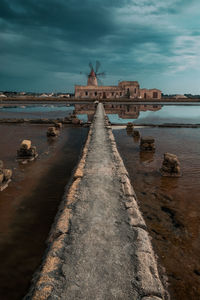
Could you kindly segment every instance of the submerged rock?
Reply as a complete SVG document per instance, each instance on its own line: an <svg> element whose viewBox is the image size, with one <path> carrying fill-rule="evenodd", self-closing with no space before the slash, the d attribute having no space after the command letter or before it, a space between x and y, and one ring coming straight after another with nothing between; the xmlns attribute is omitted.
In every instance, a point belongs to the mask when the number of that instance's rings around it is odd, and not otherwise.
<svg viewBox="0 0 200 300"><path fill-rule="evenodd" d="M8 184L11 180L12 174L12 170L10 169L4 169L3 166L4 166L3 161L0 161L0 191L3 191L8 185Z"/></svg>
<svg viewBox="0 0 200 300"><path fill-rule="evenodd" d="M58 134L58 130L54 127L49 127L47 131L47 137L56 137Z"/></svg>
<svg viewBox="0 0 200 300"><path fill-rule="evenodd" d="M20 146L20 150L21 149L27 150L31 148L31 141L29 140L23 140Z"/></svg>
<svg viewBox="0 0 200 300"><path fill-rule="evenodd" d="M164 156L164 158L161 169L160 170L162 176L169 177L180 177L181 175L180 167L180 163L177 156L173 154L169 153L165 153Z"/></svg>
<svg viewBox="0 0 200 300"><path fill-rule="evenodd" d="M155 150L155 139L152 137L141 137L140 144L140 149L141 151L150 152L154 152Z"/></svg>
<svg viewBox="0 0 200 300"><path fill-rule="evenodd" d="M62 123L58 122L56 123L55 124L55 128L57 129L61 129L62 127Z"/></svg>
<svg viewBox="0 0 200 300"><path fill-rule="evenodd" d="M21 149L17 150L17 158L21 159L34 158L38 155L37 154L36 147L35 146L31 146L31 141L29 140L23 140L20 146L20 148Z"/></svg>

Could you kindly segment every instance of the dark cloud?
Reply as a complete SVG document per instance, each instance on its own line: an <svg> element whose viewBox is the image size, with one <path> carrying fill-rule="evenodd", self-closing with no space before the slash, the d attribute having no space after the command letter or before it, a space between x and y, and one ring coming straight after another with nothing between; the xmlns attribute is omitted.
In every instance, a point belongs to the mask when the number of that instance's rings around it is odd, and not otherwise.
<svg viewBox="0 0 200 300"><path fill-rule="evenodd" d="M180 62L176 57L176 50L182 46L181 40L177 46L177 40L180 35L188 35L185 24L177 26L176 19L180 12L184 13L188 5L188 1L184 0L173 1L169 0L163 3L155 0L107 0L87 0L83 1L77 0L42 0L38 1L34 0L0 0L0 37L1 41L0 50L0 90L8 89L27 90L63 90L68 89L73 90L73 83L84 83L85 78L81 77L80 71L87 71L88 62L98 60L102 61L103 68L108 74L105 83L115 83L117 78L124 79L137 80L136 75L145 82L149 78L149 74L156 74L165 72L167 68L171 68ZM199 30L193 27L192 36L199 36ZM192 0L190 5L196 1ZM191 53L190 48L187 53Z"/></svg>

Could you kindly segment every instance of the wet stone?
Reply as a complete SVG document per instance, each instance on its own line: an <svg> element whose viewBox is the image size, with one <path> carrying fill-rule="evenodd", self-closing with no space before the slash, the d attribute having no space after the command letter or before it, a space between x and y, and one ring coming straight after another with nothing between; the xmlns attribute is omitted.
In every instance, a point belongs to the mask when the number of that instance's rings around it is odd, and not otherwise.
<svg viewBox="0 0 200 300"><path fill-rule="evenodd" d="M12 170L10 169L4 169L3 166L4 166L3 161L0 161L0 191L4 190L8 185L9 181L10 182L12 175Z"/></svg>
<svg viewBox="0 0 200 300"><path fill-rule="evenodd" d="M61 129L62 127L62 123L58 122L59 123L55 123L55 125L54 125L56 129Z"/></svg>
<svg viewBox="0 0 200 300"><path fill-rule="evenodd" d="M56 128L54 127L49 127L47 131L47 137L56 137L58 134L58 132Z"/></svg>
<svg viewBox="0 0 200 300"><path fill-rule="evenodd" d="M154 152L155 150L155 139L152 137L141 137L140 144L140 149L141 151L150 152Z"/></svg>
<svg viewBox="0 0 200 300"><path fill-rule="evenodd" d="M31 146L31 141L29 140L23 140L20 146L20 148L21 149L17 150L17 157L20 158L26 158L35 157L37 154L36 148L35 146Z"/></svg>
<svg viewBox="0 0 200 300"><path fill-rule="evenodd" d="M180 167L180 163L177 156L173 154L169 153L165 153L164 155L164 159L160 170L162 176L167 177L180 177L181 175Z"/></svg>

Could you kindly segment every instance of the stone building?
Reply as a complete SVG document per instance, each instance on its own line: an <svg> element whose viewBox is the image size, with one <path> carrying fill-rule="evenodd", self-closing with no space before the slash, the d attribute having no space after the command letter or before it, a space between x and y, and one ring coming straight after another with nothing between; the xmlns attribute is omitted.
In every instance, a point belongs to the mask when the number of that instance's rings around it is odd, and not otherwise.
<svg viewBox="0 0 200 300"><path fill-rule="evenodd" d="M140 89L139 83L136 81L122 81L118 83L118 86L98 86L96 75L93 69L91 71L88 77L88 81L86 86L75 85L75 98L80 99L107 99L126 98L135 99L133 98L152 99L161 99L161 91L157 89Z"/></svg>

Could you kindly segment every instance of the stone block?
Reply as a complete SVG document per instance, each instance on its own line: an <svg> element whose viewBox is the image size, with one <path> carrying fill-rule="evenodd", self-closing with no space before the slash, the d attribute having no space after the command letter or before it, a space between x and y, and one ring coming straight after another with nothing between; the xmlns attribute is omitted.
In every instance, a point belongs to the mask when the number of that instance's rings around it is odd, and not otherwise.
<svg viewBox="0 0 200 300"><path fill-rule="evenodd" d="M31 141L29 140L24 140L21 142L20 149L22 149L27 150L31 148Z"/></svg>
<svg viewBox="0 0 200 300"><path fill-rule="evenodd" d="M141 142L144 143L154 143L155 141L156 140L152 137L148 136L144 137L141 137Z"/></svg>
<svg viewBox="0 0 200 300"><path fill-rule="evenodd" d="M157 266L157 262L155 258L149 237L148 233L144 230L140 228L134 228L135 238L135 243L134 241L135 249L135 262L136 266L135 271L135 278L133 284L139 289L142 294L151 295L157 295L162 298L164 294L164 289L159 277Z"/></svg>
<svg viewBox="0 0 200 300"><path fill-rule="evenodd" d="M180 177L181 175L180 163L177 156L173 154L169 153L165 153L164 155L164 159L160 170L161 171L161 175L167 177Z"/></svg>
<svg viewBox="0 0 200 300"><path fill-rule="evenodd" d="M4 178L4 174L2 173L0 173L0 184L3 182Z"/></svg>
<svg viewBox="0 0 200 300"><path fill-rule="evenodd" d="M4 176L4 180L6 181L10 179L11 179L12 175L12 170L8 169L4 169L3 172Z"/></svg>
<svg viewBox="0 0 200 300"><path fill-rule="evenodd" d="M62 123L58 122L59 123L55 123L55 128L60 129L62 128Z"/></svg>
<svg viewBox="0 0 200 300"><path fill-rule="evenodd" d="M140 149L141 151L150 152L154 152L155 150L155 141L153 137L141 137L140 144Z"/></svg>
<svg viewBox="0 0 200 300"><path fill-rule="evenodd" d="M132 226L139 226L145 228L146 228L146 225L141 213L138 206L136 201L134 197L129 197L129 201L125 202L125 206L129 215L129 224Z"/></svg>

